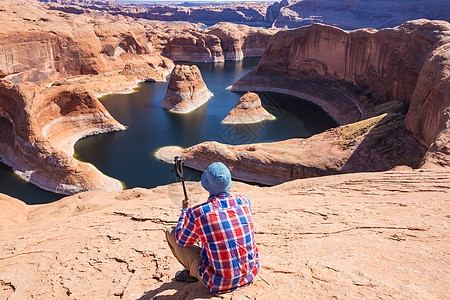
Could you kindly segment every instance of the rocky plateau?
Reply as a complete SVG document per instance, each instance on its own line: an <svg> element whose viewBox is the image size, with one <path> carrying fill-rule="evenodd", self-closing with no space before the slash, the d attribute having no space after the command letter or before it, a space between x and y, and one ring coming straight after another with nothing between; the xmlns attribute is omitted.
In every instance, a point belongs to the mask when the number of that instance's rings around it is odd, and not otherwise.
<svg viewBox="0 0 450 300"><path fill-rule="evenodd" d="M218 297L210 294L200 283L188 284L174 281L173 277L182 267L171 254L165 240L164 228L176 225L180 210L178 204L182 196L181 185L175 184L149 189L136 189L114 192L86 192L71 196L50 204L29 206L15 199L0 195L0 217L5 211L12 219L0 223L4 229L0 231L0 298L12 300L21 299L284 299L316 299L320 298L343 299L370 298L389 299L445 299L449 292L449 219L450 173L446 170L413 170L403 167L389 172L349 174L298 180L272 187L257 187L233 181L232 193L246 194L251 200L256 233L256 242L260 252L261 268L253 284L241 290ZM198 182L187 182L187 192L196 203L204 202L208 195Z"/></svg>
<svg viewBox="0 0 450 300"><path fill-rule="evenodd" d="M162 101L162 107L167 110L176 113L189 113L207 102L213 95L204 82L199 69L196 65L176 65L170 76L169 82L166 93Z"/></svg>

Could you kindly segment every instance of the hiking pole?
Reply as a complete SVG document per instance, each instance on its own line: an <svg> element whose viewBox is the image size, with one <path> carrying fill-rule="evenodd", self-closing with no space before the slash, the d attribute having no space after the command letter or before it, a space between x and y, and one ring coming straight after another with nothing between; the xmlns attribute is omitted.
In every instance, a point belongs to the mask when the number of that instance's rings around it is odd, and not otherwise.
<svg viewBox="0 0 450 300"><path fill-rule="evenodd" d="M184 195L185 199L188 200L188 198L184 180L183 171L183 160L181 157L177 156L175 156L174 160L175 164L174 166L174 170L176 177L180 178L182 183Z"/></svg>

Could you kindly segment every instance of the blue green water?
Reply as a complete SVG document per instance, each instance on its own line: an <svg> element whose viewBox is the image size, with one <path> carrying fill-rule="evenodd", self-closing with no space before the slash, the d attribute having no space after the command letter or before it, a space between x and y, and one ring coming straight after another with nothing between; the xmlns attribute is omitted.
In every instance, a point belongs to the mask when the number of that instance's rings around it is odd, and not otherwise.
<svg viewBox="0 0 450 300"><path fill-rule="evenodd" d="M249 58L239 62L211 63L198 64L205 82L214 95L207 104L188 114L173 114L162 109L161 104L167 88L167 83L157 83L149 82L141 84L134 94L122 95L110 95L100 98L103 104L117 121L127 126L127 130L84 138L76 143L75 150L78 159L92 163L102 172L123 182L127 188L140 187L148 188L173 182L172 166L161 162L154 158L154 152L161 147L171 145L187 147L206 141L215 141L231 144L276 141L294 137L308 137L337 125L334 121L318 107L308 102L289 96L271 93L260 93L263 105L269 112L276 116L276 120L247 125L225 125L220 122L236 104L242 94L230 92L225 89L256 66L258 59ZM8 168L0 167L0 192L16 197L30 204L51 202L61 197L39 189L18 179ZM201 173L195 170L185 169L185 177L189 180L199 180Z"/></svg>

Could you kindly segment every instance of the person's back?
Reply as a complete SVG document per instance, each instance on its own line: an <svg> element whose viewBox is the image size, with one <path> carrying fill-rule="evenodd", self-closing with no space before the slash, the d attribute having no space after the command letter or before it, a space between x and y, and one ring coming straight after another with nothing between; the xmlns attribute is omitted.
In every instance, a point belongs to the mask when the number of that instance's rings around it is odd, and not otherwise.
<svg viewBox="0 0 450 300"><path fill-rule="evenodd" d="M202 185L211 193L208 202L183 210L173 237L177 245L196 249L194 244L200 240L201 246L199 260L194 256L183 259L179 257L182 250L173 245L172 237L168 235L168 240L173 253L186 268L191 275L201 280L211 292L220 293L228 292L245 286L252 282L259 269L259 262L258 251L255 241L254 229L249 199L244 196L232 195L227 192L231 185L231 176L228 185L224 180L223 187L217 188L210 181L215 180L214 176L206 179L204 174L202 178ZM226 168L222 163L220 168ZM213 192L222 191L219 193Z"/></svg>

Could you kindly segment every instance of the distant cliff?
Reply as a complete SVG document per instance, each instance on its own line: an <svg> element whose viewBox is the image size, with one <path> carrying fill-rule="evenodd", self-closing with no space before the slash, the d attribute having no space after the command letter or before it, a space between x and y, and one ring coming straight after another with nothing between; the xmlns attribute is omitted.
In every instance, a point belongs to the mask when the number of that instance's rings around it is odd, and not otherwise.
<svg viewBox="0 0 450 300"><path fill-rule="evenodd" d="M370 27L378 29L397 26L408 20L423 18L450 21L450 2L438 0L403 0L401 1L393 0L287 0L283 0L268 7L265 21L268 26L293 28L308 25L315 23L321 23L336 26L343 29L354 29Z"/></svg>
<svg viewBox="0 0 450 300"><path fill-rule="evenodd" d="M397 26L409 20L423 18L450 21L450 2L439 0L343 0L284 0L274 3L257 1L231 4L218 4L212 5L213 1L192 6L167 4L162 5L121 3L112 1L42 0L38 0L47 3L51 9L74 13L83 13L106 12L113 14L136 18L142 18L152 20L202 22L210 25L220 22L229 22L260 26L283 28L285 27L292 28L318 23L336 26L345 29L350 30L369 27L378 29Z"/></svg>

